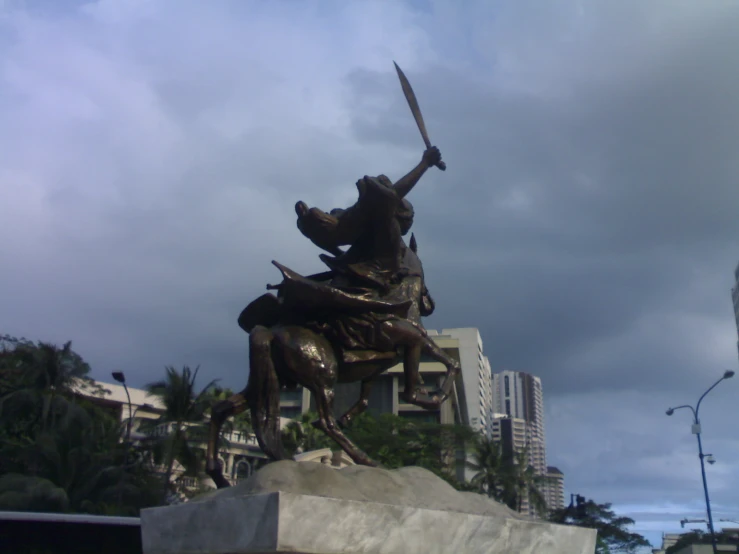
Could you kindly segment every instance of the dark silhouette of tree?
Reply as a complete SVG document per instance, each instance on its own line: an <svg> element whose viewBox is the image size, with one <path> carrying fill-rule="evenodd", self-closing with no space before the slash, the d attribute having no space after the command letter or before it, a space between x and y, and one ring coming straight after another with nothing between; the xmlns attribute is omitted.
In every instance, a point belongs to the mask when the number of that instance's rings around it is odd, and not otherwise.
<svg viewBox="0 0 739 554"><path fill-rule="evenodd" d="M598 504L589 499L584 502L582 513L572 508L564 508L553 511L550 515L550 521L594 529L598 530L598 539L596 549L596 554L614 554L618 553L629 554L635 553L641 548L650 546L649 542L641 534L630 532L627 528L635 522L630 518L616 515L611 509L611 503Z"/></svg>

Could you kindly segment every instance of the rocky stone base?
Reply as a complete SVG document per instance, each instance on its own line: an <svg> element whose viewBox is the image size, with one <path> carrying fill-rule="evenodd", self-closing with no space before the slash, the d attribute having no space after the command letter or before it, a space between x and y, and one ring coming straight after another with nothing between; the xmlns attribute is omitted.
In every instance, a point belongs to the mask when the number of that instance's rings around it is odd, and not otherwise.
<svg viewBox="0 0 739 554"><path fill-rule="evenodd" d="M391 471L360 466L350 466L339 470L323 465L284 461L268 465L239 486L208 493L187 504L143 510L141 516L143 554L252 554L267 553L320 554L594 554L596 531L535 521L524 517L481 495L459 492L432 473L420 468L407 468Z"/></svg>

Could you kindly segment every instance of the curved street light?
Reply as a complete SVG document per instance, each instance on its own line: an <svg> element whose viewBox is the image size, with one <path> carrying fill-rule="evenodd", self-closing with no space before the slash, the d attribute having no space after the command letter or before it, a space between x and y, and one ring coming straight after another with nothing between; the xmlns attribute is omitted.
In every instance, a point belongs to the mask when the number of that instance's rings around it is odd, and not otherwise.
<svg viewBox="0 0 739 554"><path fill-rule="evenodd" d="M127 396L127 400L129 416L128 423L126 429L126 440L127 444L130 440L131 426L132 417L133 419L131 398L129 392L126 382L125 375L122 371L115 371L111 374L115 381L116 381L123 385L125 392Z"/></svg>
<svg viewBox="0 0 739 554"><path fill-rule="evenodd" d="M730 370L726 370L723 376L706 391L700 398L695 408L689 405L683 405L668 409L665 415L672 416L676 410L687 408L691 410L693 414L693 418L692 433L697 436L699 455L708 520L708 526L711 534L712 544L714 554L717 554L717 545L711 510L710 502L706 478L704 458L709 455L703 455L701 436L701 427L698 415L700 406L702 401L708 393L712 390L722 381L730 378L734 376L735 372Z"/></svg>
<svg viewBox="0 0 739 554"><path fill-rule="evenodd" d="M128 456L130 445L131 426L133 417L131 397L126 383L125 374L121 371L115 371L110 373L115 381L123 385L127 398L129 417L126 427L125 446L123 461L121 467L121 475L118 487L118 502L119 510L122 509L123 483L125 475L125 469L128 465Z"/></svg>

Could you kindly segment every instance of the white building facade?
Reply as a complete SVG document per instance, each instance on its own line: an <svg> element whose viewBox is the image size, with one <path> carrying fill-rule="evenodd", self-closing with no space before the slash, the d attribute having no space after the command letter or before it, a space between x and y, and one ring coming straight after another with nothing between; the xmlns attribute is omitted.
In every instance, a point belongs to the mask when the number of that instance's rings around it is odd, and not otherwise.
<svg viewBox="0 0 739 554"><path fill-rule="evenodd" d="M529 451L529 462L539 475L545 475L547 471L542 387L540 378L527 373L506 370L493 375L493 382L494 412L504 414L508 417L524 420L527 426L527 444Z"/></svg>
<svg viewBox="0 0 739 554"><path fill-rule="evenodd" d="M440 334L433 333L439 337L450 337L457 340L459 355L459 359L462 369L462 392L466 401L467 420L465 422L472 428L489 436L491 432L493 406L491 368L488 358L484 355L482 338L477 328L455 328L453 329L443 329Z"/></svg>

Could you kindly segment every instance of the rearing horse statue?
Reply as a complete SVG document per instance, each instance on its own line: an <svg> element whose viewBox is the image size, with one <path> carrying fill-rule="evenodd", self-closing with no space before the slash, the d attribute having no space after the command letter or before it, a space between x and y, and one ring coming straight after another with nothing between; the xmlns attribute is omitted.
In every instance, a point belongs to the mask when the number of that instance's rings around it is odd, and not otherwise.
<svg viewBox="0 0 739 554"><path fill-rule="evenodd" d="M331 271L306 278L275 262L283 277L282 284L267 287L278 291L277 295L265 294L250 304L239 317L239 326L249 334L250 370L247 386L243 391L215 405L212 411L207 457L207 472L220 488L228 485L217 460L218 442L221 426L228 417L249 409L256 438L263 451L273 460L284 459L280 428L280 390L299 385L308 389L315 399L319 419L312 424L326 433L358 464L378 465L351 442L341 429L366 408L372 383L381 374L398 363L403 362L405 383L404 400L427 409L436 409L451 393L455 380L461 369L458 361L450 357L429 338L421 323L421 317L431 315L435 306L427 290L415 238L406 246L402 238L412 226L413 208L405 197L428 168L442 164L439 150L432 146L424 154L420 164L394 185L385 177L365 177L357 182L359 201L350 208L326 213L299 202L296 206L299 230L313 242L336 257L320 256ZM423 353L446 366L447 373L439 390L431 393L418 388L420 358ZM336 383L362 382L359 400L337 422L333 413L334 388ZM345 253L340 246L351 246Z"/></svg>

